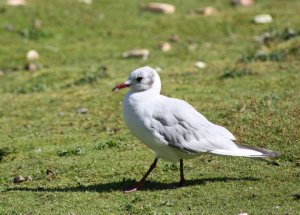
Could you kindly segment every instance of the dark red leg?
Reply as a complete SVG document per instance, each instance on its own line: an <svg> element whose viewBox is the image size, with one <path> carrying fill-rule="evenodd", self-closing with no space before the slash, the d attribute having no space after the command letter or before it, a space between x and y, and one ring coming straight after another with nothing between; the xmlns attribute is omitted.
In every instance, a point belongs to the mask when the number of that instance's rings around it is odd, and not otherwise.
<svg viewBox="0 0 300 215"><path fill-rule="evenodd" d="M145 183L146 179L148 176L156 166L158 159L157 157L150 166L150 167L143 177L133 188L126 190L125 189L125 193L132 192L136 191L143 187L144 183Z"/></svg>
<svg viewBox="0 0 300 215"><path fill-rule="evenodd" d="M185 181L184 177L183 164L183 159L180 159L180 181L179 186L182 187L184 185Z"/></svg>

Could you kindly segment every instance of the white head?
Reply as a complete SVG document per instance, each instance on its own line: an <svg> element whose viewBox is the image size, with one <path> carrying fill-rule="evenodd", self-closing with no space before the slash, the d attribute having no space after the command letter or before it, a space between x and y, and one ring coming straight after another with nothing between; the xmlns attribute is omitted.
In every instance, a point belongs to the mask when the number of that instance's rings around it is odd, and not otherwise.
<svg viewBox="0 0 300 215"><path fill-rule="evenodd" d="M113 92L126 87L130 87L131 90L135 92L139 92L149 90L154 90L158 92L159 93L161 89L161 82L159 76L156 71L152 68L148 66L146 66L137 69L130 73L130 74L127 80L123 83L117 85L113 88Z"/></svg>

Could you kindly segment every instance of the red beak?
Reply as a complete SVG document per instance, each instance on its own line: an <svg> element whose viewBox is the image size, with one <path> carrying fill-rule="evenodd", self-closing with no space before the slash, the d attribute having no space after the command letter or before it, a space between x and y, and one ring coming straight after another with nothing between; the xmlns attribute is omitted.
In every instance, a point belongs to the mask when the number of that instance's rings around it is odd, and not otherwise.
<svg viewBox="0 0 300 215"><path fill-rule="evenodd" d="M121 83L122 84L118 84L111 90L114 91L118 91L120 89L125 88L131 86L129 84Z"/></svg>

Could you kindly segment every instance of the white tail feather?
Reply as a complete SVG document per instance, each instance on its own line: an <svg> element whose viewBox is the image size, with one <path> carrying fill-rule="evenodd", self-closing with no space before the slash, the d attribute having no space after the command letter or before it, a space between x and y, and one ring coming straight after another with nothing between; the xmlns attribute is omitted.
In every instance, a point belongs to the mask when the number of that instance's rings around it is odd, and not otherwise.
<svg viewBox="0 0 300 215"><path fill-rule="evenodd" d="M240 144L236 144L237 146L237 148L233 150L217 149L210 152L212 153L221 155L238 156L253 158L258 158L275 157L279 156L279 153L269 150L247 146Z"/></svg>

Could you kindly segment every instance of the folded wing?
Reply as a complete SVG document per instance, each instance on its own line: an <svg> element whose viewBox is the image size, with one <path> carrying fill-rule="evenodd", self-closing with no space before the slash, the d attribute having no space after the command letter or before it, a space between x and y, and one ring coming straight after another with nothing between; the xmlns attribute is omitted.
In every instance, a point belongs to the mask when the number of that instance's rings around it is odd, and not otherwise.
<svg viewBox="0 0 300 215"><path fill-rule="evenodd" d="M270 157L272 152L272 151L249 147L241 145L235 143L235 137L225 128L214 124L208 121L204 116L199 113L189 104L182 100L164 97L162 106L153 109L152 115L152 119L150 123L150 128L155 136L171 146L187 153L192 153L206 152L223 155L251 157Z"/></svg>

